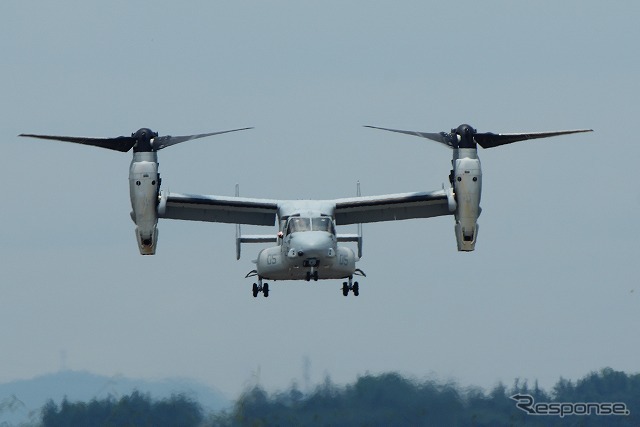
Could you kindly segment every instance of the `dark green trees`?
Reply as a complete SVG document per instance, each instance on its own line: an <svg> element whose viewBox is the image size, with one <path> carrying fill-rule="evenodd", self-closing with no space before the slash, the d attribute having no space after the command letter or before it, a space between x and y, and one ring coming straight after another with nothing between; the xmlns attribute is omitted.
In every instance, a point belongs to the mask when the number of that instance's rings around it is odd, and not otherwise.
<svg viewBox="0 0 640 427"><path fill-rule="evenodd" d="M455 384L410 380L396 373L361 376L355 383L345 386L336 386L328 378L311 393L302 393L295 384L289 390L270 394L258 386L245 392L230 411L210 414L205 418L199 405L181 394L162 401L153 401L146 395L135 393L117 400L112 398L100 401L70 403L65 400L58 406L51 400L42 411L42 425L46 427L87 426L194 426L202 427L269 426L366 426L370 427L396 425L427 426L435 425L488 427L515 426L640 426L640 374L630 375L607 368L590 374L575 382L560 379L549 394L539 388L537 382L531 386L525 381L516 380L510 388L500 383L487 392L479 388L462 388ZM517 394L528 395L535 402L548 406L553 403L623 402L630 413L624 416L616 415L531 415L517 406L518 402L510 397Z"/></svg>
<svg viewBox="0 0 640 427"><path fill-rule="evenodd" d="M48 402L42 410L42 427L54 427L100 426L104 427L117 426L154 427L159 426L174 427L196 427L203 421L203 415L200 406L185 396L179 395L160 401L152 401L149 396L134 391L131 395L125 396L118 400L111 398L100 400L93 400L88 403L77 402L71 403L64 399L59 407L52 401Z"/></svg>
<svg viewBox="0 0 640 427"><path fill-rule="evenodd" d="M500 383L487 393L478 388L463 389L454 384L439 384L433 381L413 381L394 373L360 377L354 384L343 387L334 386L328 379L312 393L302 397L294 386L289 392L282 392L270 395L258 387L245 393L238 401L230 414L218 416L211 426L364 426L372 427L394 425L429 426L435 425L488 427L515 426L600 426L631 426L640 425L640 375L630 375L609 368L590 374L575 383L561 379L550 394L539 388L536 381L532 387L525 381L516 380L511 388ZM516 406L517 402L509 397L517 393L530 395L536 403L569 402L624 402L631 413L627 416L568 415L563 417L548 415L530 415Z"/></svg>

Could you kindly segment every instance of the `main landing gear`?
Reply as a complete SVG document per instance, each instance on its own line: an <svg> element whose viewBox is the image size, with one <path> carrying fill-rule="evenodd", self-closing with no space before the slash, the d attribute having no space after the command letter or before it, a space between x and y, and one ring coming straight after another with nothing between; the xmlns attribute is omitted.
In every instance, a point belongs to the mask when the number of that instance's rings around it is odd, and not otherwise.
<svg viewBox="0 0 640 427"><path fill-rule="evenodd" d="M262 279L260 277L259 279L259 283L253 283L252 292L254 298L258 296L259 293L262 292L264 297L268 297L269 295L269 287L268 283L262 283Z"/></svg>
<svg viewBox="0 0 640 427"><path fill-rule="evenodd" d="M359 294L359 286L358 282L353 282L352 284L352 276L350 276L348 282L343 282L342 290L344 297L348 296L349 291L353 291L354 296L358 296Z"/></svg>
<svg viewBox="0 0 640 427"><path fill-rule="evenodd" d="M254 277L258 277L258 283L253 283L252 290L253 298L257 297L259 293L263 293L264 298L269 296L269 286L267 282L263 284L261 276L258 276L257 270L251 270L244 278Z"/></svg>

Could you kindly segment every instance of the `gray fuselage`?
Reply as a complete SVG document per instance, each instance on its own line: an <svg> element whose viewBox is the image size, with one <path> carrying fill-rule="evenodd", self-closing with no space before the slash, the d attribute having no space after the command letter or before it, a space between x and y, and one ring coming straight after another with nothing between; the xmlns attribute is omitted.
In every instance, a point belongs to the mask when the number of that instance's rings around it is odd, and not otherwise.
<svg viewBox="0 0 640 427"><path fill-rule="evenodd" d="M338 246L334 223L332 218L328 216L298 216L289 217L284 224L278 239L278 246L267 248L260 252L256 261L257 265L257 273L260 278L272 280L304 280L317 272L317 279L338 279L351 277L355 271L356 255L352 249Z"/></svg>

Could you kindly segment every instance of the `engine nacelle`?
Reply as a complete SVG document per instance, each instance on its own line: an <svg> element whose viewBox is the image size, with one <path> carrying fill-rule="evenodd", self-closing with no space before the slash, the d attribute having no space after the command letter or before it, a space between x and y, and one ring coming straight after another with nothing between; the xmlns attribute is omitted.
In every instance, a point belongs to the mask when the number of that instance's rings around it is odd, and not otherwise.
<svg viewBox="0 0 640 427"><path fill-rule="evenodd" d="M158 215L157 211L158 207L158 196L160 184L160 178L158 172L158 166L156 153L152 152L141 152L134 153L134 157L130 167L129 179L130 191L130 196L132 208L131 216L136 226L135 233L141 255L151 255L155 254L158 233L157 226Z"/></svg>
<svg viewBox="0 0 640 427"><path fill-rule="evenodd" d="M456 222L455 229L458 251L473 251L475 247L479 226L478 227L477 220L481 212L480 203L482 183L482 174L480 160L477 157L473 158L469 157L459 158L454 160L453 181L457 204L455 215Z"/></svg>

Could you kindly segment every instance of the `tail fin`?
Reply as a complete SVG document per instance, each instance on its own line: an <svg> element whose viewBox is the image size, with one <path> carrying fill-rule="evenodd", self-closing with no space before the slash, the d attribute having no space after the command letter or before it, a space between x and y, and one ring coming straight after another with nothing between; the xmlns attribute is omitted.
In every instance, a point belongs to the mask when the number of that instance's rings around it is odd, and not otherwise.
<svg viewBox="0 0 640 427"><path fill-rule="evenodd" d="M337 242L357 242L358 258L362 258L362 223L357 223L357 234L337 234ZM360 183L358 180L357 185L357 196L361 198Z"/></svg>
<svg viewBox="0 0 640 427"><path fill-rule="evenodd" d="M240 224L236 224L236 234L235 238L236 246L236 257L238 261L241 256L241 243L277 243L277 237L270 235L242 235L241 230ZM239 184L236 184L235 192L235 196L239 198Z"/></svg>
<svg viewBox="0 0 640 427"><path fill-rule="evenodd" d="M236 224L236 234L235 238L236 242L236 259L239 260L241 256L241 231L240 224ZM239 183L236 183L235 188L235 196L239 198Z"/></svg>
<svg viewBox="0 0 640 427"><path fill-rule="evenodd" d="M358 253L358 257L361 258L362 256L362 223L358 223L357 227L358 243L357 241ZM360 181L357 181L357 197L361 197Z"/></svg>

